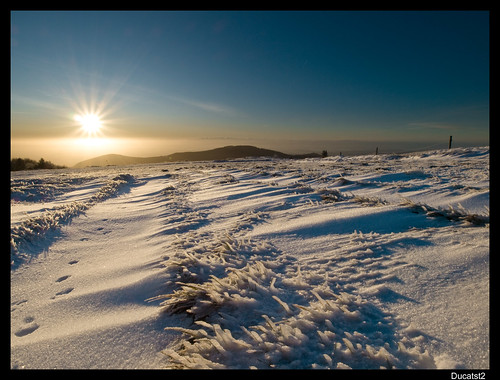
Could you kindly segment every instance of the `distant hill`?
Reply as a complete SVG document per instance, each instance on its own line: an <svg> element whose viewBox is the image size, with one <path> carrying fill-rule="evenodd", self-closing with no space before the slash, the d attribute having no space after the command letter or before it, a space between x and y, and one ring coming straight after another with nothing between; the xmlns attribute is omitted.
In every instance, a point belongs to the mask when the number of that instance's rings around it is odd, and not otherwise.
<svg viewBox="0 0 500 380"><path fill-rule="evenodd" d="M189 152L180 152L165 156L147 157L133 157L114 154L105 155L83 161L75 165L74 168L80 168L92 166L105 166L114 165L121 166L137 164L170 162L222 160L250 157L298 158L315 157L321 157L321 155L314 153L299 155L291 155L272 150L264 149L246 145L240 145L238 146L228 146L205 151Z"/></svg>
<svg viewBox="0 0 500 380"><path fill-rule="evenodd" d="M147 158L137 157L133 157L115 154L109 154L90 159L80 162L73 166L75 168L82 168L92 166L107 166L114 165L121 166L137 164L152 162L164 162L158 157L159 161L153 160L156 157Z"/></svg>

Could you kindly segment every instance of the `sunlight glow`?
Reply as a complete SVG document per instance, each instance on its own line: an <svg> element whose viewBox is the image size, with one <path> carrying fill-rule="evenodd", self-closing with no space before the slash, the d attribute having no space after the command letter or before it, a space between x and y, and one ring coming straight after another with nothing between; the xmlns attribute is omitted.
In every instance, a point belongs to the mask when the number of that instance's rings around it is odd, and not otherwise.
<svg viewBox="0 0 500 380"><path fill-rule="evenodd" d="M102 123L99 115L91 113L87 113L89 114L77 115L74 116L74 120L78 122L81 126L82 131L89 137L95 137L98 133L102 127Z"/></svg>
<svg viewBox="0 0 500 380"><path fill-rule="evenodd" d="M92 138L86 137L88 138L77 138L72 140L72 145L74 145L74 148L83 149L92 152L92 154L103 154L107 153L107 149L113 149L115 145L114 139L104 138Z"/></svg>

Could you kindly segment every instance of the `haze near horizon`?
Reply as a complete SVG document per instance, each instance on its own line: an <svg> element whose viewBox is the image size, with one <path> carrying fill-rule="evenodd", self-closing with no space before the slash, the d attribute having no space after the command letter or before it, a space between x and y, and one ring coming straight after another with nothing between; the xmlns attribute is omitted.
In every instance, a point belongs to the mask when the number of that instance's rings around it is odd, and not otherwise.
<svg viewBox="0 0 500 380"><path fill-rule="evenodd" d="M489 145L489 11L153 11L11 11L11 157L44 158L58 164L69 165L104 154L144 157L210 149L230 145L251 145L292 154L327 151L332 154L353 151L401 151L445 148L451 134L454 146Z"/></svg>

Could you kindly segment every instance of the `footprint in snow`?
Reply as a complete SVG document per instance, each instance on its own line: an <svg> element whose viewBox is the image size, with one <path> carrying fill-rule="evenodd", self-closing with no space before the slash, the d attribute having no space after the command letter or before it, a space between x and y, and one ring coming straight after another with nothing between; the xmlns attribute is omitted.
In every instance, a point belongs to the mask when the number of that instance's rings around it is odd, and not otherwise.
<svg viewBox="0 0 500 380"><path fill-rule="evenodd" d="M15 301L11 303L12 306L16 305L20 305L27 302L28 301L27 299L23 299L19 301Z"/></svg>
<svg viewBox="0 0 500 380"><path fill-rule="evenodd" d="M73 265L78 263L80 261L77 260L73 260L67 263L70 265Z"/></svg>
<svg viewBox="0 0 500 380"><path fill-rule="evenodd" d="M69 293L73 291L75 289L71 287L70 287L68 288L67 288L56 293L56 296L60 295L64 295Z"/></svg>
<svg viewBox="0 0 500 380"><path fill-rule="evenodd" d="M72 276L68 275L65 275L63 276L62 276L55 280L55 282L61 282L69 278L70 277Z"/></svg>
<svg viewBox="0 0 500 380"><path fill-rule="evenodd" d="M34 317L26 317L23 322L27 324L28 325L20 329L13 333L17 336L22 337L28 335L32 333L40 327L37 323L34 323Z"/></svg>
<svg viewBox="0 0 500 380"><path fill-rule="evenodd" d="M74 288L70 287L69 287L57 292L53 297L52 295L51 299L55 299L58 296L60 296L68 294L74 290Z"/></svg>
<svg viewBox="0 0 500 380"><path fill-rule="evenodd" d="M21 299L23 300L11 302L11 312L12 312L17 309L17 306L22 305L27 302L29 301L26 299Z"/></svg>

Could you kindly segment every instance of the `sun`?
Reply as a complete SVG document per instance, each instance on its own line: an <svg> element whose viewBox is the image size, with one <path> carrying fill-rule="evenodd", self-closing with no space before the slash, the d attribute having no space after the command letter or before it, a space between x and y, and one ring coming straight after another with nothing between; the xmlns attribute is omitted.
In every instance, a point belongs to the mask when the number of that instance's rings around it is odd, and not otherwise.
<svg viewBox="0 0 500 380"><path fill-rule="evenodd" d="M100 130L102 126L102 122L98 114L91 113L80 115L75 115L74 119L81 125L81 130L89 136L96 136Z"/></svg>

